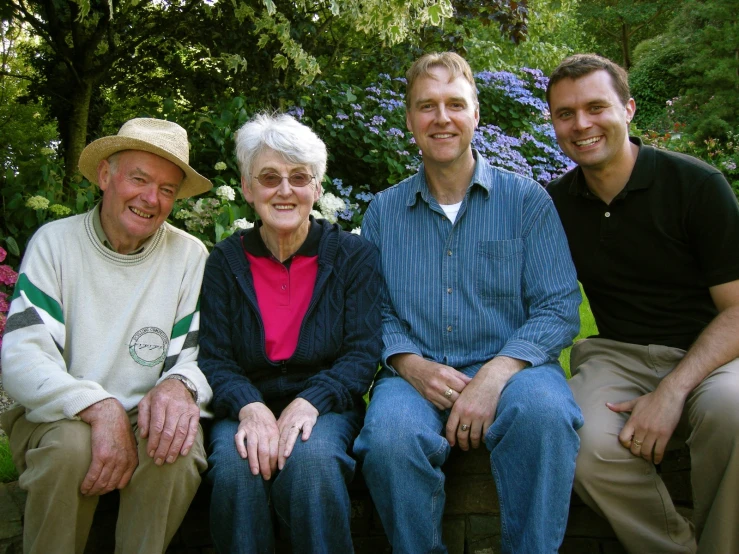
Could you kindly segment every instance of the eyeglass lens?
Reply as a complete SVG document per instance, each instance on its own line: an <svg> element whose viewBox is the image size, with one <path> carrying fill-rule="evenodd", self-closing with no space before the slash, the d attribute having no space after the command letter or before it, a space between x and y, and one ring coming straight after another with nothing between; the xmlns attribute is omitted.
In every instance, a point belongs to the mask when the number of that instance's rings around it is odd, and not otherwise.
<svg viewBox="0 0 739 554"><path fill-rule="evenodd" d="M260 174L257 178L261 185L270 188L274 188L280 185L283 179L282 175L275 173L267 173L263 174ZM290 174L287 178L290 185L294 187L302 187L308 185L314 177L312 175L305 173L298 172Z"/></svg>

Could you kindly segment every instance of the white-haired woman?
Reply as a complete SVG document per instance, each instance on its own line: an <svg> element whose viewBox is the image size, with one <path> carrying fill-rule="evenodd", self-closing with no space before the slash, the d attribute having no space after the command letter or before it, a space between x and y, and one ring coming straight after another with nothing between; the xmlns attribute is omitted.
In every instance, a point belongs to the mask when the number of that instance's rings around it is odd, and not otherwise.
<svg viewBox="0 0 739 554"><path fill-rule="evenodd" d="M381 347L380 301L384 293L377 250L365 240L309 215L320 193L327 160L325 144L307 127L288 116L258 115L239 129L236 145L244 195L261 219L254 228L236 233L216 246L207 262L202 289L199 364L212 386L215 419L211 433L208 479L212 482L211 533L219 553L268 552L275 550L270 504L290 536L293 552L352 552L347 484L353 477L355 462L349 452L363 421L365 394L378 365Z"/></svg>

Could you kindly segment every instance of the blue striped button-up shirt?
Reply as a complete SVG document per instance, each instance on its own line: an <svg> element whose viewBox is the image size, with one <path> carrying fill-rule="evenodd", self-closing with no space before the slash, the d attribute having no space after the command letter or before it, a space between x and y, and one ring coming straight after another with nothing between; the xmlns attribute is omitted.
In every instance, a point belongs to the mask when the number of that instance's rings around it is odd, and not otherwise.
<svg viewBox="0 0 739 554"><path fill-rule="evenodd" d="M562 348L569 346L579 327L578 308L581 298L565 235L551 199L542 187L534 181L508 171L492 167L475 151L476 168L454 224L446 216L427 186L423 167L413 176L377 195L364 216L362 234L379 247L390 298L383 312L384 364L395 353L412 353L458 369L478 367L498 355L520 359L534 366L556 360Z"/></svg>

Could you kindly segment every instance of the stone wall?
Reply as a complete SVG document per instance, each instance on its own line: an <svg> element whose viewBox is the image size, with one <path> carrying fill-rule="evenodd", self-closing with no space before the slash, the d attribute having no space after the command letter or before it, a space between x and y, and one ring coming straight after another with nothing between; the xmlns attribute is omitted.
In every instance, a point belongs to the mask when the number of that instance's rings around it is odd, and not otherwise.
<svg viewBox="0 0 739 554"><path fill-rule="evenodd" d="M455 448L445 468L447 476L446 489L447 501L443 526L444 539L450 554L494 554L500 552L500 517L494 482L490 474L488 454L485 449L464 453ZM625 552L616 539L609 525L573 495L566 535L560 554L621 554ZM382 554L392 552L366 488L359 475L350 488L352 503L352 529L356 554ZM209 488L203 484L181 527L168 550L168 554L216 554L209 539L208 524ZM22 511L26 496L15 483L0 487L0 554L21 554ZM686 449L668 454L661 466L663 478L681 512L689 516L691 512L691 492L689 480L689 456ZM112 493L102 497L85 554L101 554L112 553L117 505L117 493ZM277 554L290 554L289 544L278 539Z"/></svg>

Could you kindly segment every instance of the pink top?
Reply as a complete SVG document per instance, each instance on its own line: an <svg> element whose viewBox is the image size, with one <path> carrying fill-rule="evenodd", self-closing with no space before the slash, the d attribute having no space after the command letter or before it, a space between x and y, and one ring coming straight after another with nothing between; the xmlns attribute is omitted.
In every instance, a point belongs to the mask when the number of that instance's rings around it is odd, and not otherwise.
<svg viewBox="0 0 739 554"><path fill-rule="evenodd" d="M251 271L260 313L264 326L266 355L272 361L280 361L289 359L296 349L302 322L308 309L314 291L318 268L318 245L321 233L320 226L312 222L312 227L306 240L297 252L282 264L266 248L256 227L251 230L241 239L246 256L251 266Z"/></svg>

